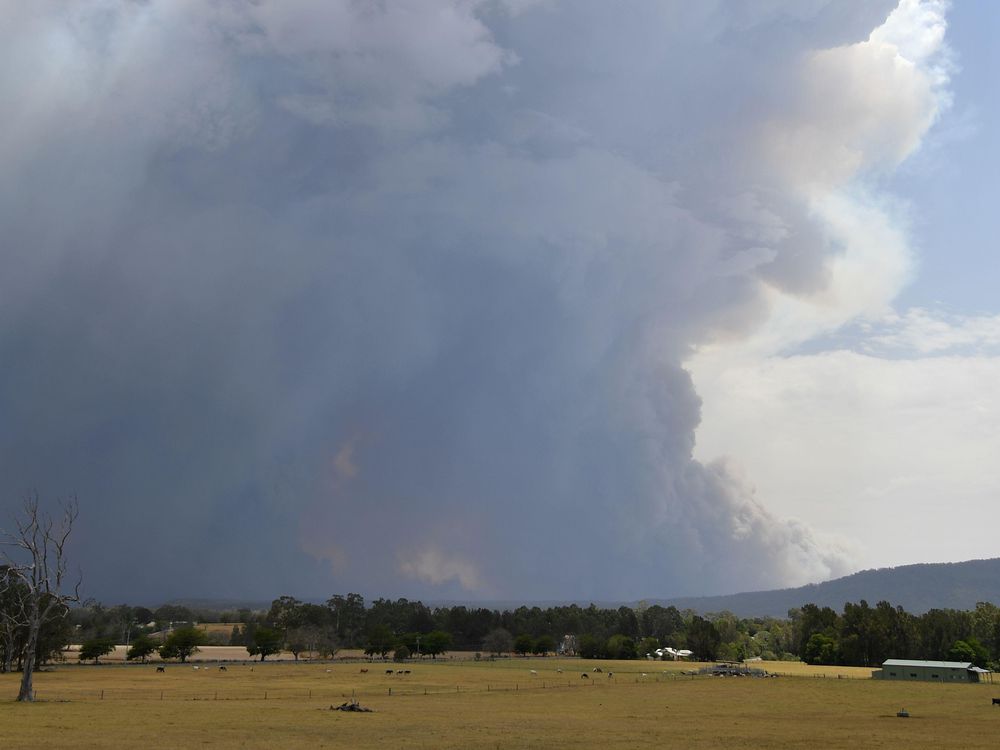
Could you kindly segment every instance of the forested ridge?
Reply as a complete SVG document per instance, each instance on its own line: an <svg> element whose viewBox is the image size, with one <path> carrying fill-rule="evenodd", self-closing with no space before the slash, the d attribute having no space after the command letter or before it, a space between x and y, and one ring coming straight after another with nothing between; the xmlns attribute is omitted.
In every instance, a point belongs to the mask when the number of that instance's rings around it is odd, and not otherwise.
<svg viewBox="0 0 1000 750"><path fill-rule="evenodd" d="M661 605L706 612L731 611L743 617L760 616L784 616L790 609L808 602L840 611L846 603L866 600L870 602L889 601L915 614L922 614L934 609L972 609L981 601L1000 602L1000 557L952 563L925 563L886 568L864 570L841 578L794 588L740 593L729 595L651 600Z"/></svg>

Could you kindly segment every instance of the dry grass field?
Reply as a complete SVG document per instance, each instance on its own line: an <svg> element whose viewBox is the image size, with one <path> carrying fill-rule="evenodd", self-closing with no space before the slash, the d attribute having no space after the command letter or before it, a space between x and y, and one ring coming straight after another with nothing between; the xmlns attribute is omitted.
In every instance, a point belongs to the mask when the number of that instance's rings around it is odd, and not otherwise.
<svg viewBox="0 0 1000 750"><path fill-rule="evenodd" d="M865 680L871 671L842 668L838 672L782 663L761 666L798 675L769 679L686 676L678 671L691 665L644 662L585 662L569 659L518 659L493 662L448 661L408 663L411 675L384 674L391 664L229 664L224 672L215 667L168 665L162 675L152 666L63 666L37 675L37 703L15 704L17 675L0 675L0 748L132 748L136 747L291 748L429 748L732 747L817 748L926 746L996 747L1000 723L1000 709L989 705L1000 686L900 683ZM374 713L347 713L328 710L354 695ZM894 716L902 706L912 714L907 720ZM598 664L605 673L588 671Z"/></svg>

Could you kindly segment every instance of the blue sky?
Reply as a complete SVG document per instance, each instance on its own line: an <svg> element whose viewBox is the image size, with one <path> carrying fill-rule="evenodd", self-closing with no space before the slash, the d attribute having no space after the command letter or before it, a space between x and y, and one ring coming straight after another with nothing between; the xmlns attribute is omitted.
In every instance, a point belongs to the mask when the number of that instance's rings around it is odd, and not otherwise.
<svg viewBox="0 0 1000 750"><path fill-rule="evenodd" d="M1000 5L981 0L959 0L948 11L948 42L953 50L957 69L950 84L954 102L929 136L925 156L916 156L913 165L903 168L892 184L892 189L912 202L914 208L913 227L920 258L916 279L898 298L902 306L941 306L968 314L997 311L996 290L1000 284L1000 256L997 252L997 238L1000 234L1000 212L996 210L997 176L1000 171L1000 144L995 134L1000 131L1000 103L993 93L1000 64L996 41L1000 28Z"/></svg>

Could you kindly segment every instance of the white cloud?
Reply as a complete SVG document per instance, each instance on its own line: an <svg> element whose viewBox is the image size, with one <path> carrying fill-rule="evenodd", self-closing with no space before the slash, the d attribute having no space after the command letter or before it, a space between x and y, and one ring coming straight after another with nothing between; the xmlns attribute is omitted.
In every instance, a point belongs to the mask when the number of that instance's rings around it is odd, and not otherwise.
<svg viewBox="0 0 1000 750"><path fill-rule="evenodd" d="M797 517L855 543L858 562L867 566L931 560L956 560L995 555L995 529L1000 521L1000 509L994 501L1000 488L995 468L1000 442L995 426L1000 418L1000 358L984 356L886 359L845 351L751 360L715 373L695 372L704 405L696 455L704 459L723 454L736 456L774 512ZM960 529L957 534L942 533L947 529Z"/></svg>
<svg viewBox="0 0 1000 750"><path fill-rule="evenodd" d="M902 357L950 352L963 354L974 353L982 354L995 353L1000 345L1000 315L981 315L965 316L916 307L908 309L902 316L894 313L871 322L865 328L860 345L868 351Z"/></svg>
<svg viewBox="0 0 1000 750"><path fill-rule="evenodd" d="M859 562L869 565L936 559L962 559L990 554L987 528L1000 514L986 508L998 487L992 467L1000 443L990 428L1000 416L1000 360L993 356L1000 341L1000 319L991 315L964 317L917 309L896 313L892 301L912 277L914 264L908 235L907 209L873 187L871 178L914 154L950 98L946 90L951 56L944 42L946 2L904 0L866 41L816 52L805 61L797 104L765 124L761 152L821 228L822 242L835 250L825 260L822 284L802 291L772 283L766 320L748 336L702 345L686 362L704 402L695 455L705 462L723 454L738 461L774 513L798 518L855 543ZM943 515L976 509L988 522L947 541L938 534ZM805 352L833 334L851 339L850 350ZM933 544L914 549L913 538L935 539Z"/></svg>
<svg viewBox="0 0 1000 750"><path fill-rule="evenodd" d="M431 546L400 558L399 571L404 576L434 585L439 585L454 581L458 582L465 591L481 591L483 582L475 564L457 556L448 554L436 547Z"/></svg>

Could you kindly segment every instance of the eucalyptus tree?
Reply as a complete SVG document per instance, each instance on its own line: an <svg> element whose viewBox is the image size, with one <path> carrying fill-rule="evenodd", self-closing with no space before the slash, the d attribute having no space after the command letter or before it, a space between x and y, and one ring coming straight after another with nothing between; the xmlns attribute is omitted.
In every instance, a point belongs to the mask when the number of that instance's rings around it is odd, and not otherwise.
<svg viewBox="0 0 1000 750"><path fill-rule="evenodd" d="M55 519L41 508L37 492L25 497L21 515L14 518L14 530L0 531L1 563L6 568L5 580L20 586L22 593L17 606L3 615L25 630L21 681L17 701L34 701L33 675L36 664L39 636L44 626L67 616L68 604L80 601L81 576L77 574L71 582L68 565L67 544L79 511L76 497L60 504L61 514Z"/></svg>

